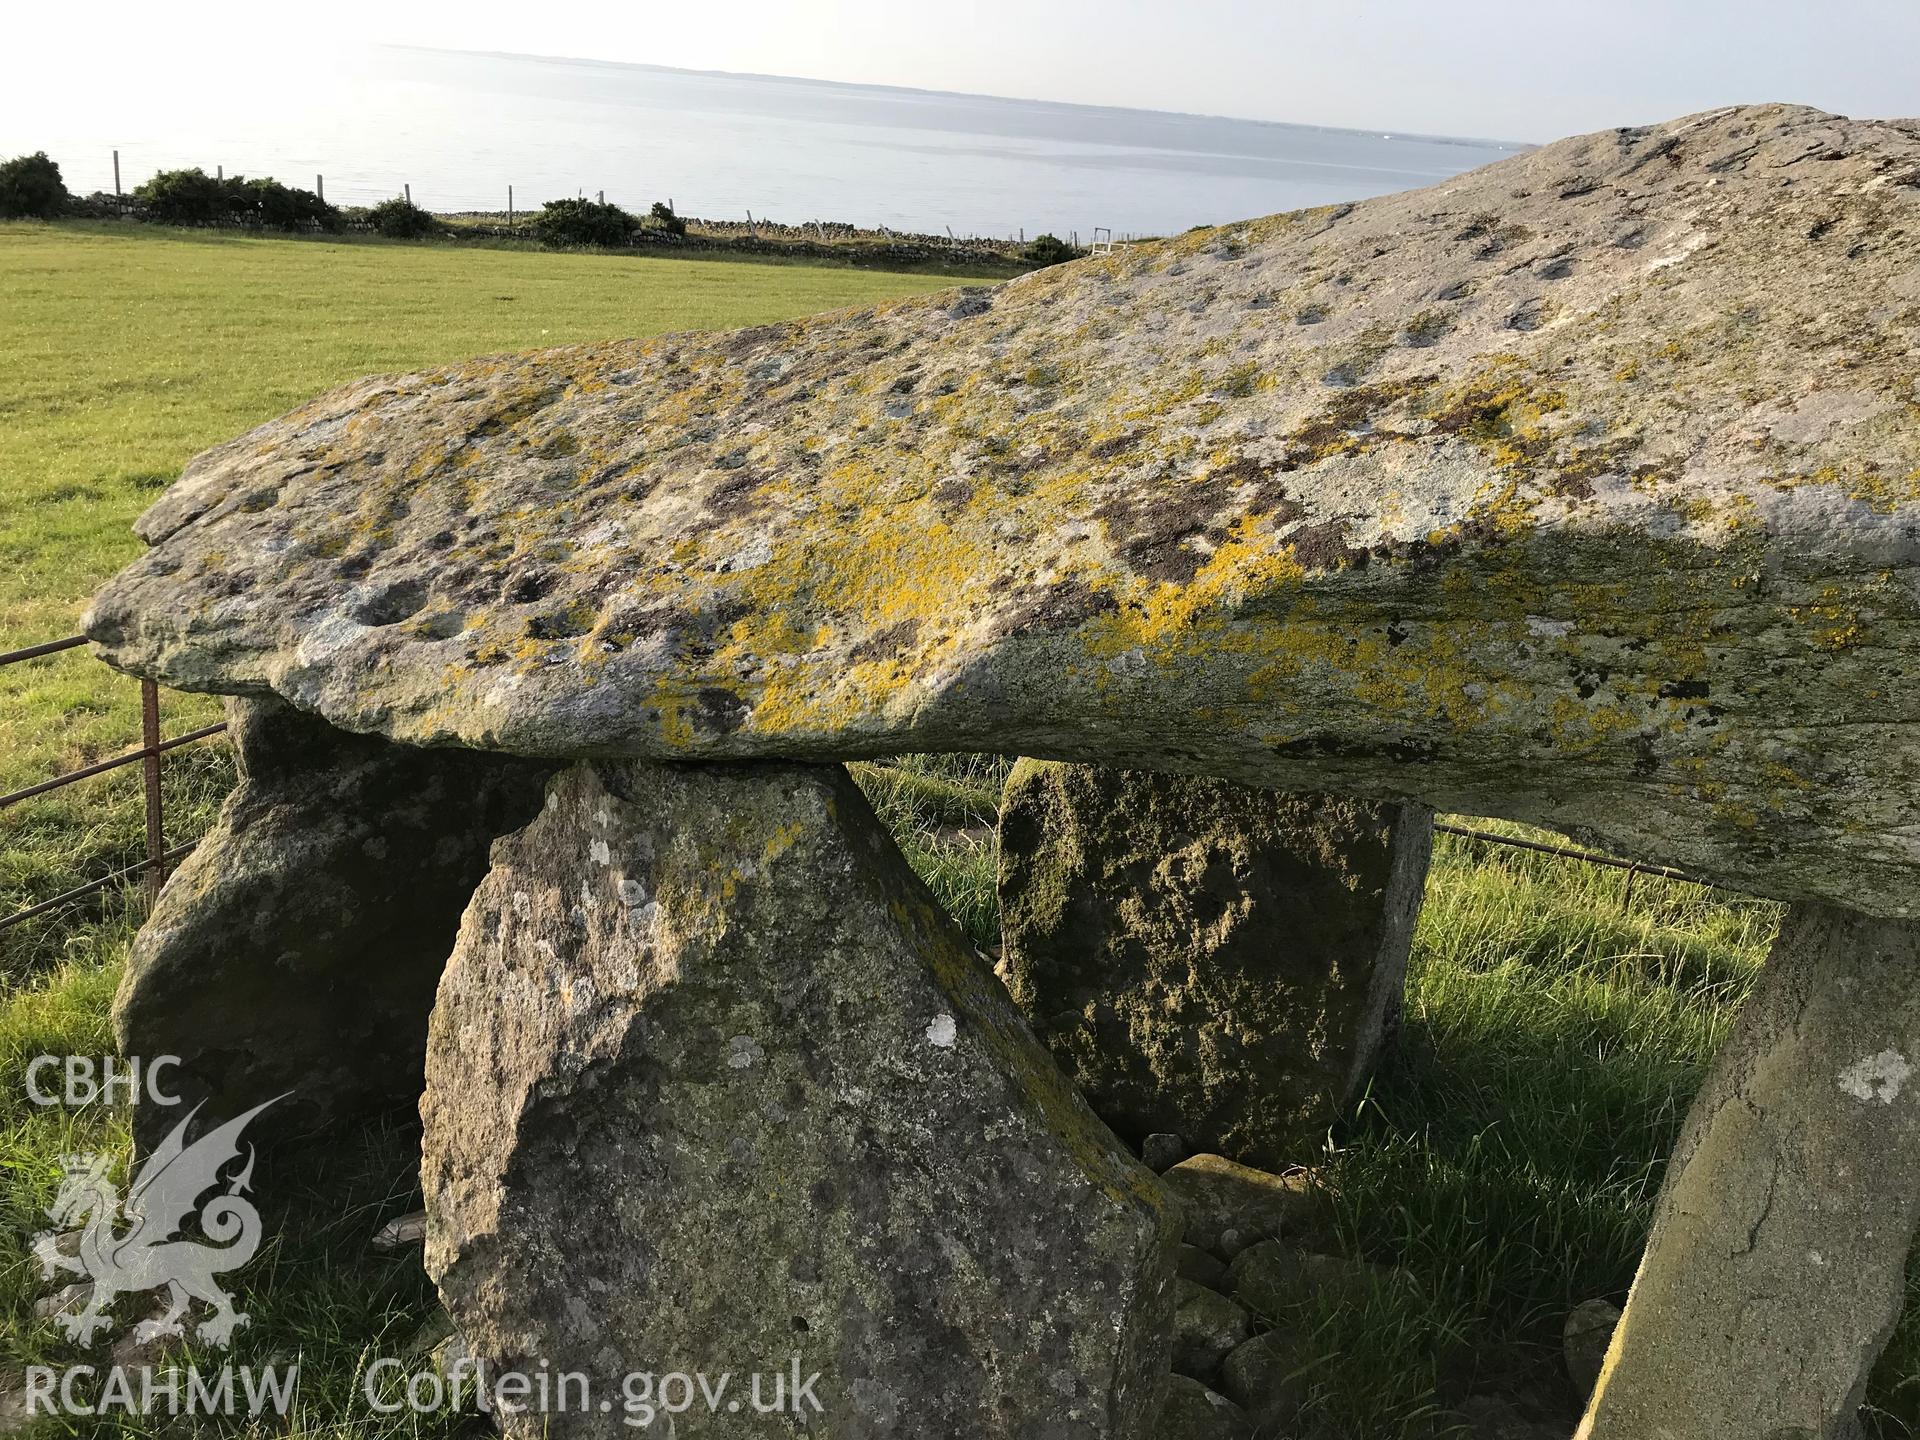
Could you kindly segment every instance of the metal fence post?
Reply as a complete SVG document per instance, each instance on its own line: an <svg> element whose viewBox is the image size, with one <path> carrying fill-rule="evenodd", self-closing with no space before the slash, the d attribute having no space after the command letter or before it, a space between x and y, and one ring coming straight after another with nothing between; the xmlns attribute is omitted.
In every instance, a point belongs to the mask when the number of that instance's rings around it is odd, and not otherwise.
<svg viewBox="0 0 1920 1440"><path fill-rule="evenodd" d="M142 679L141 686L143 737L143 767L145 782L147 861L146 883L150 893L157 896L165 878L161 776L161 743L158 687L151 679Z"/></svg>
<svg viewBox="0 0 1920 1440"><path fill-rule="evenodd" d="M166 851L161 786L161 758L166 752L211 738L228 730L224 720L168 739L161 739L159 688L152 681L141 681L142 742L139 747L0 795L0 811L87 779L138 764L144 771L147 842L144 859L0 918L0 932L56 912L96 892L125 884L143 883L151 895L158 892L172 866L196 848L193 840ZM0 668L60 654L86 645L86 637L76 635L0 653Z"/></svg>

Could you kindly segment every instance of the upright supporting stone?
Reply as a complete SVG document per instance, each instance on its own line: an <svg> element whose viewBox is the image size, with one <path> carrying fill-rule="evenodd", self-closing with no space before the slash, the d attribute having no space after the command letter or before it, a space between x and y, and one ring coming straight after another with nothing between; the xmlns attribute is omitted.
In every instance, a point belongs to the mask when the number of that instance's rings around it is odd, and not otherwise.
<svg viewBox="0 0 1920 1440"><path fill-rule="evenodd" d="M423 1113L429 1268L472 1353L496 1372L579 1371L616 1404L612 1415L535 1404L505 1420L510 1436L626 1436L619 1383L629 1371L731 1380L737 1412L698 1393L681 1430L718 1439L806 1432L846 1440L1149 1440L1169 1366L1178 1222L1156 1183L1087 1108L1023 1024L991 972L921 886L842 770L809 766L689 766L579 765L556 780L542 816L502 845L467 914L434 1011Z"/></svg>
<svg viewBox="0 0 1920 1440"><path fill-rule="evenodd" d="M1000 890L1006 978L1018 1004L1102 1117L1130 1139L1171 1131L1191 1146L1273 1170L1301 1161L1365 1080L1398 1004L1431 848L1431 813L1423 808L1262 790L1209 779L1023 760L1009 777L1002 809Z"/></svg>
<svg viewBox="0 0 1920 1440"><path fill-rule="evenodd" d="M133 947L113 1010L118 1045L129 1057L178 1057L181 1068L163 1079L185 1102L209 1101L209 1114L229 1117L284 1092L292 1092L272 1114L279 1132L419 1100L431 1000L466 901L486 872L491 841L536 813L551 764L475 752L416 749L376 737L347 734L274 700L231 700L227 710L241 778L210 831L167 884ZM149 1148L187 1113L181 1106L155 1104L143 1094L133 1111L136 1142Z"/></svg>
<svg viewBox="0 0 1920 1440"><path fill-rule="evenodd" d="M1905 1267L1920 1212L1920 924L1804 905L1790 912L1759 981L1693 1109L1672 1160L1647 1250L1579 1434L1582 1440L1837 1440L1857 1433L1857 1414L1869 1373L1902 1310Z"/></svg>

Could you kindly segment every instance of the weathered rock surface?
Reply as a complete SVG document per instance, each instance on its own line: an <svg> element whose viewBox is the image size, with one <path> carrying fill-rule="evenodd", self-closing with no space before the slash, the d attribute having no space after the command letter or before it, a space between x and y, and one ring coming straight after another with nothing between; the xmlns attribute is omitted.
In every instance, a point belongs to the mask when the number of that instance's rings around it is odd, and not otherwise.
<svg viewBox="0 0 1920 1440"><path fill-rule="evenodd" d="M1596 1298L1581 1303L1568 1314L1562 1330L1563 1357L1570 1385L1575 1395L1583 1402L1589 1397L1602 1370L1611 1338L1621 1316L1620 1308L1607 1300Z"/></svg>
<svg viewBox="0 0 1920 1440"><path fill-rule="evenodd" d="M1241 1305L1205 1285L1181 1278L1177 1283L1172 1366L1177 1373L1204 1380L1213 1378L1227 1354L1251 1336L1251 1318Z"/></svg>
<svg viewBox="0 0 1920 1440"><path fill-rule="evenodd" d="M1022 759L1007 778L1000 818L1001 972L1020 1008L1101 1117L1127 1138L1174 1131L1201 1149L1274 1171L1318 1158L1326 1133L1370 1074L1390 1017L1397 1016L1431 848L1431 813L1421 807L1272 792L1212 779Z"/></svg>
<svg viewBox="0 0 1920 1440"><path fill-rule="evenodd" d="M424 1243L427 1231L426 1214L422 1211L398 1217L384 1224L373 1236L370 1243L374 1250L383 1253L393 1253Z"/></svg>
<svg viewBox="0 0 1920 1440"><path fill-rule="evenodd" d="M421 1091L428 1019L437 983L469 897L487 870L491 841L533 817L552 764L457 750L428 751L341 731L272 699L229 702L228 718L241 778L213 826L168 882L133 946L113 1009L117 1043L126 1056L180 1058L180 1067L162 1077L184 1106L154 1104L144 1092L133 1109L136 1140L151 1146L196 1103L209 1101L208 1114L228 1118L287 1091L266 1127L277 1134L383 1108L415 1106Z"/></svg>
<svg viewBox="0 0 1920 1440"><path fill-rule="evenodd" d="M1675 1146L1649 1241L1580 1432L1584 1440L1839 1439L1854 1437L1868 1375L1903 1308L1907 1261L1920 1215L1920 1088L1913 1073L1920 1050L1920 922L1879 921L1822 906L1791 908L1753 994L1742 1009Z"/></svg>
<svg viewBox="0 0 1920 1440"><path fill-rule="evenodd" d="M1221 1390L1251 1416L1261 1435L1286 1433L1309 1394L1308 1377L1324 1357L1313 1338L1286 1326L1257 1335L1231 1352L1222 1365Z"/></svg>
<svg viewBox="0 0 1920 1440"><path fill-rule="evenodd" d="M1228 1266L1211 1252L1188 1243L1182 1243L1178 1249L1177 1268L1179 1276L1196 1284L1223 1291L1227 1283Z"/></svg>
<svg viewBox="0 0 1920 1440"><path fill-rule="evenodd" d="M1276 1176L1215 1155L1200 1155L1180 1163L1162 1177L1164 1189L1181 1207L1185 1243L1214 1252L1229 1260L1253 1244L1286 1236L1294 1245L1309 1246L1333 1241L1331 1212L1326 1194L1309 1170Z"/></svg>
<svg viewBox="0 0 1920 1440"><path fill-rule="evenodd" d="M916 880L850 780L835 766L672 767L630 763L577 766L556 780L540 818L502 843L466 918L433 1015L423 1168L430 1224L426 1263L472 1352L497 1368L578 1370L612 1387L626 1370L697 1373L819 1372L812 1432L844 1437L1150 1440L1170 1359L1177 1218L1152 1177L1095 1118L1022 1023L1000 984ZM617 1416L522 1416L512 1434L624 1435ZM765 1435L770 1420L749 1409L699 1418L703 1436Z"/></svg>
<svg viewBox="0 0 1920 1440"><path fill-rule="evenodd" d="M85 1308L94 1291L94 1283L89 1280L70 1282L39 1298L34 1303L32 1314L36 1320L48 1320L60 1316L78 1313Z"/></svg>
<svg viewBox="0 0 1920 1440"><path fill-rule="evenodd" d="M1211 1390L1201 1382L1182 1375L1175 1375L1171 1380L1156 1440L1250 1440L1252 1433L1247 1415L1228 1398Z"/></svg>
<svg viewBox="0 0 1920 1440"><path fill-rule="evenodd" d="M1191 1154L1191 1149L1179 1135L1161 1133L1146 1135L1141 1144L1142 1161L1158 1174L1170 1168Z"/></svg>
<svg viewBox="0 0 1920 1440"><path fill-rule="evenodd" d="M1286 789L1416 797L1437 808L1535 821L1764 893L1906 914L1920 890L1920 691L1914 687L1920 500L1920 128L1763 105L1569 139L1418 192L1224 226L978 288L758 329L502 356L343 388L201 457L140 522L154 548L99 596L88 629L110 662L188 689L278 693L346 728L553 756L848 758L908 750L973 749L1206 774Z"/></svg>

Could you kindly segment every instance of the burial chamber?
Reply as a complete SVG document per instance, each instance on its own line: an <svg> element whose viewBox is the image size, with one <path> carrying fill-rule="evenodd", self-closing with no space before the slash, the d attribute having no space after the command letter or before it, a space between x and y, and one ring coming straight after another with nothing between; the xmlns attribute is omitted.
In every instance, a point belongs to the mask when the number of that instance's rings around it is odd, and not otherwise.
<svg viewBox="0 0 1920 1440"><path fill-rule="evenodd" d="M1220 776L1252 784L1417 798L1440 808L1529 820L1755 892L1908 915L1920 856L1920 695L1912 685L1920 451L1920 127L1758 106L1570 139L1418 192L1207 229L985 286L770 326L506 355L345 386L200 457L138 523L151 549L105 588L85 623L111 664L183 689L278 696L349 731L544 757L841 759L915 750L988 750Z"/></svg>
<svg viewBox="0 0 1920 1440"><path fill-rule="evenodd" d="M1920 849L1915 629L1920 470L1920 127L1767 105L1566 140L1423 191L1193 232L988 286L744 331L569 347L354 383L201 456L138 523L151 548L98 596L85 626L109 663L175 687L251 697L263 720L302 710L340 731L546 760L834 760L925 750L993 750L1524 819L1798 905L1689 1126L1583 1436L1849 1435L1870 1364L1890 1329L1920 1202L1908 1182L1920 1144L1908 1058L1920 1028L1913 914ZM456 1012L552 1022L557 941L508 940L520 900L488 910L483 883L439 999L443 1090L472 1057ZM1146 1187L1123 1252L1152 1281L1169 1237ZM1150 1433L1151 1346L1126 1361L1138 1378L1108 1436ZM742 784L728 767L639 767L610 785ZM1014 1095L1055 1089L1049 1067L1003 1058L981 1069ZM608 861L590 806L552 864ZM765 796L829 783L778 764L760 768ZM535 972L517 991L487 981L500 955ZM440 1207L442 1259L463 1241L457 1207ZM428 1169L449 1154L429 1088ZM929 1044L1020 1027L928 1027ZM508 1188L470 1194L484 1218ZM773 966L772 992L807 973Z"/></svg>

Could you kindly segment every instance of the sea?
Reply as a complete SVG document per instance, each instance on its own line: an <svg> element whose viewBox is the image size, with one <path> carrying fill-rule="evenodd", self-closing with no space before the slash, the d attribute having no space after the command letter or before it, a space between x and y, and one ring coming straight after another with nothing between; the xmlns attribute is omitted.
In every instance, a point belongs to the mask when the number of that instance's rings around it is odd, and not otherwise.
<svg viewBox="0 0 1920 1440"><path fill-rule="evenodd" d="M1530 147L1496 141L1407 134L584 60L372 46L311 57L297 77L278 64L151 92L139 84L70 87L72 100L0 107L0 155L44 149L61 163L70 191L113 190L115 150L125 190L159 169L190 165L322 188L334 204L366 204L404 192L434 211L499 211L536 209L547 199L588 195L642 210L658 199L699 218L842 223L920 233L1017 238L1048 232L1087 243L1101 230L1120 240L1424 186Z"/></svg>

